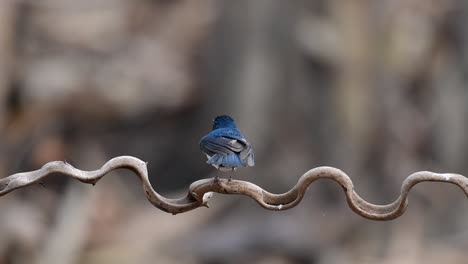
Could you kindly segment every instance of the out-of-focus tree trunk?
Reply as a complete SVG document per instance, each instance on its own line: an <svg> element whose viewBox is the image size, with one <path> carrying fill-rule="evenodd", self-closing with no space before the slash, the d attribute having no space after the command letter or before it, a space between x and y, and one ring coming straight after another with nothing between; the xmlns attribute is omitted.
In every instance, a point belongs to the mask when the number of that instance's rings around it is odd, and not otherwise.
<svg viewBox="0 0 468 264"><path fill-rule="evenodd" d="M14 64L14 57L15 51L14 47L15 41L15 37L17 6L14 1L7 1L0 1L0 99L0 129L4 128L6 105L7 102L6 97L9 88L12 81L12 75Z"/></svg>

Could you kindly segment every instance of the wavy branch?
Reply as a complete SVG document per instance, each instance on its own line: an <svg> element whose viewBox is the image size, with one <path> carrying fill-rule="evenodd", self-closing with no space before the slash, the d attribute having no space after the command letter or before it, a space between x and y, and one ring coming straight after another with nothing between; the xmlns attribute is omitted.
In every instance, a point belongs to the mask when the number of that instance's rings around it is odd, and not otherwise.
<svg viewBox="0 0 468 264"><path fill-rule="evenodd" d="M455 184L463 190L468 198L468 178L459 174L445 173L437 173L426 171L417 172L412 174L405 179L402 185L399 197L394 202L387 205L376 205L363 200L355 191L351 179L341 170L331 167L318 167L310 170L301 176L296 185L286 193L280 194L273 194L252 183L244 181L223 179L216 180L212 179L203 179L192 183L186 196L178 199L169 199L162 196L155 191L149 181L146 163L137 158L129 156L122 156L111 159L99 169L94 171L85 171L77 169L64 161L55 161L45 164L41 169L34 171L14 174L0 180L0 197L12 191L37 183L50 175L57 174L68 176L85 183L94 184L105 175L114 170L122 168L131 170L139 177L148 200L156 207L166 212L174 214L186 212L202 206L208 207L208 202L211 198L213 193L245 195L252 198L262 207L271 210L280 211L292 208L299 204L304 196L307 189L313 182L319 179L332 179L342 186L346 196L348 204L352 210L363 217L373 220L390 220L401 216L406 210L408 203L408 195L413 186L419 183L429 181Z"/></svg>

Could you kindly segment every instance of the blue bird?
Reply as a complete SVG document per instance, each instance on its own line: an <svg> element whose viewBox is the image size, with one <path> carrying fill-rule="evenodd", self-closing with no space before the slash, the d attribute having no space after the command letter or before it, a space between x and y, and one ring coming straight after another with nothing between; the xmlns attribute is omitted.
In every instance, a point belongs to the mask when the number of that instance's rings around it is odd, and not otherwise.
<svg viewBox="0 0 468 264"><path fill-rule="evenodd" d="M207 155L207 163L222 171L226 171L235 170L240 167L254 166L254 154L250 144L238 129L233 119L227 115L223 115L221 116L217 116L214 120L212 131L205 136L200 141L200 149Z"/></svg>

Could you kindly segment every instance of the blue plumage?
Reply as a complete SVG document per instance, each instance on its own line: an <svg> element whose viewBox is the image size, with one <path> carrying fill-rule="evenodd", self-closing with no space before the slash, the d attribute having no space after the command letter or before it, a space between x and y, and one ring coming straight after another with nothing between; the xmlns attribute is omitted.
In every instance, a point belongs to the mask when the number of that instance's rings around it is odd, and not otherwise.
<svg viewBox="0 0 468 264"><path fill-rule="evenodd" d="M208 159L207 163L212 165L216 168L223 171L234 170L239 167L254 166L254 156L252 148L250 144L238 129L233 119L226 115L222 115L215 118L212 131L202 138L200 142L200 148L206 155Z"/></svg>

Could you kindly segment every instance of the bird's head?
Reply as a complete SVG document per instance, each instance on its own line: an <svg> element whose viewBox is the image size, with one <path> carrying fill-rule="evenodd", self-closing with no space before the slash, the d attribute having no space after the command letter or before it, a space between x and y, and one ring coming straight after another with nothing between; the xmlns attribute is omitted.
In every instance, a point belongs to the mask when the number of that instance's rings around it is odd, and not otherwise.
<svg viewBox="0 0 468 264"><path fill-rule="evenodd" d="M226 115L220 115L222 116L217 116L214 120L213 126L213 130L220 128L236 128L236 125L234 121L230 116Z"/></svg>

